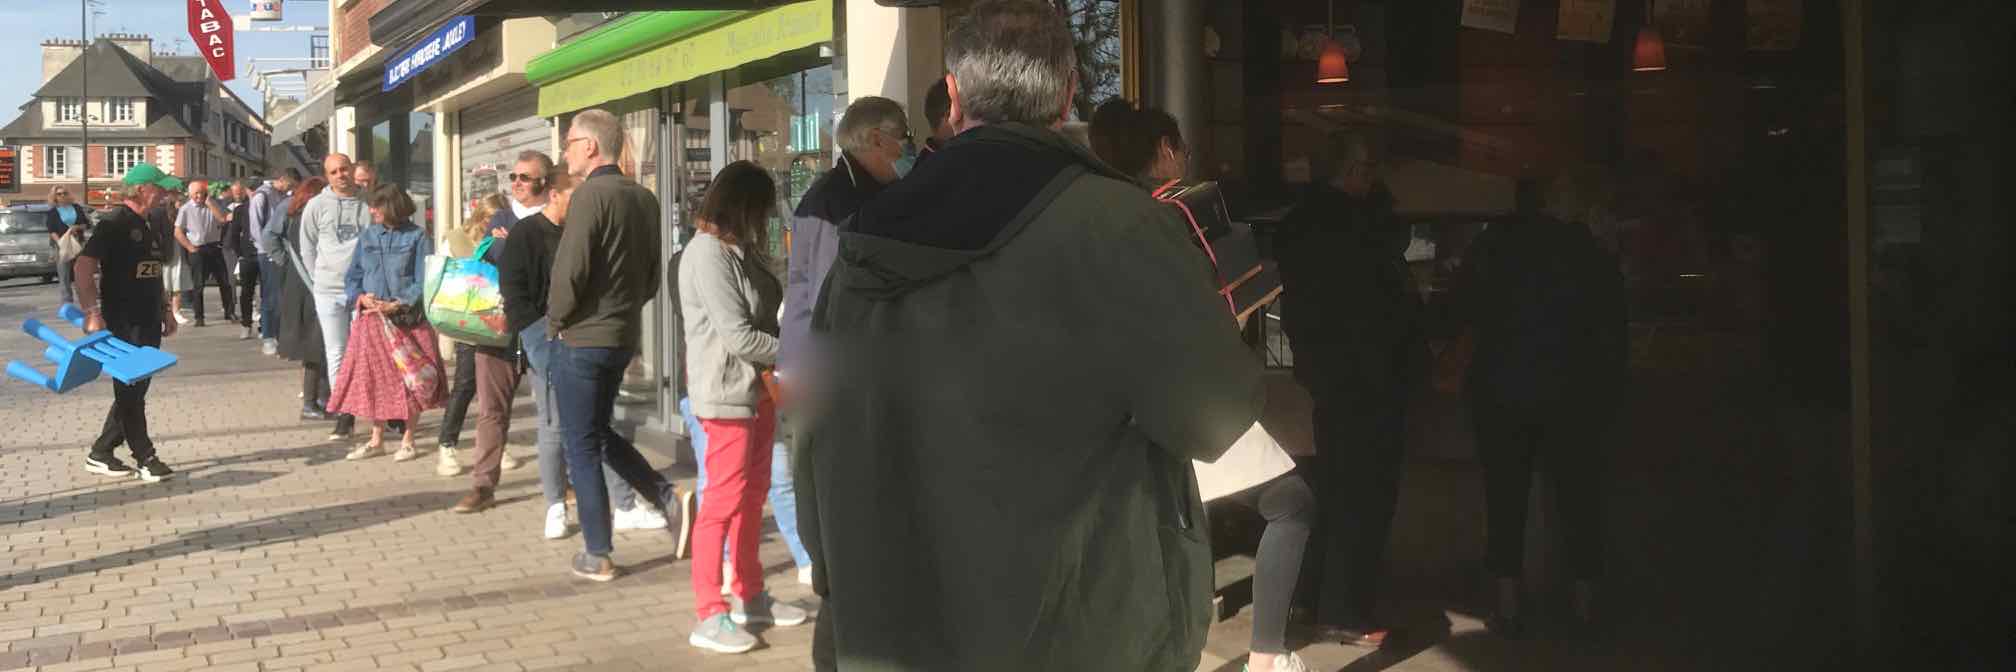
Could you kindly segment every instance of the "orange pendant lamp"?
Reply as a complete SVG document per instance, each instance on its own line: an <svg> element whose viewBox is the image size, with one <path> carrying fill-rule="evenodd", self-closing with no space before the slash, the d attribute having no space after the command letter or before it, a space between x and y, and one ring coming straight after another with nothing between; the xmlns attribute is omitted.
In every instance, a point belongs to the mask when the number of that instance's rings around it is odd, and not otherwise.
<svg viewBox="0 0 2016 672"><path fill-rule="evenodd" d="M1324 47L1317 61L1316 84L1331 84L1344 83L1350 81L1347 53L1342 43L1334 38L1334 0L1330 4L1330 14L1329 21L1326 25L1326 32L1332 34L1324 41Z"/></svg>
<svg viewBox="0 0 2016 672"><path fill-rule="evenodd" d="M1653 20L1653 8L1650 0L1647 1L1645 19L1636 39L1633 52L1633 70L1639 72L1652 72L1667 70L1667 62L1663 37Z"/></svg>

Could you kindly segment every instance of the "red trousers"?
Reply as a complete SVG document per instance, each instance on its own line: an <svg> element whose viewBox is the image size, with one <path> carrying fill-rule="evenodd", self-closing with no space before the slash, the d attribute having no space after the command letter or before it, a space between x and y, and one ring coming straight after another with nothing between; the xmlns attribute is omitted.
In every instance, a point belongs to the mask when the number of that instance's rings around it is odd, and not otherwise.
<svg viewBox="0 0 2016 672"><path fill-rule="evenodd" d="M762 509L770 484L775 417L774 403L766 399L759 404L757 417L741 419L699 419L707 437L706 463L707 483L702 495L692 543L692 587L696 601L696 613L701 620L729 609L721 594L722 556L716 549L724 548L724 536L735 568L734 595L746 601L763 591L763 571L758 554L758 541L762 523Z"/></svg>

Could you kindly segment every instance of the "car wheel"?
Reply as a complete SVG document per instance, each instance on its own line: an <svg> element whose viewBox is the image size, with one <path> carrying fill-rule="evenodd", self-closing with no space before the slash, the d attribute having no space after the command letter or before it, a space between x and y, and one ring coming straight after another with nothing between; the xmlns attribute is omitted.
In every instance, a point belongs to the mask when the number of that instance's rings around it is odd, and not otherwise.
<svg viewBox="0 0 2016 672"><path fill-rule="evenodd" d="M48 275L44 275L42 280L43 284L48 284L57 282L57 276L53 274Z"/></svg>

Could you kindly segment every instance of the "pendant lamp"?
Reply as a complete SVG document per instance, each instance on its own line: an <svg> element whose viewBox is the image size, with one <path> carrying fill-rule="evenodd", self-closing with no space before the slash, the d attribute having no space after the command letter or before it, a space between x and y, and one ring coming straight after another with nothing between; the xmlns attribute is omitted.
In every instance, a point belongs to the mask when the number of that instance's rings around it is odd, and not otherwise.
<svg viewBox="0 0 2016 672"><path fill-rule="evenodd" d="M1663 38L1654 21L1652 1L1648 0L1646 4L1645 19L1637 36L1633 52L1633 70L1639 72L1664 71L1667 67Z"/></svg>
<svg viewBox="0 0 2016 672"><path fill-rule="evenodd" d="M1329 5L1330 14L1325 30L1329 35L1325 40L1323 49L1317 61L1316 84L1332 84L1349 82L1349 73L1347 53L1342 43L1335 39L1334 0Z"/></svg>

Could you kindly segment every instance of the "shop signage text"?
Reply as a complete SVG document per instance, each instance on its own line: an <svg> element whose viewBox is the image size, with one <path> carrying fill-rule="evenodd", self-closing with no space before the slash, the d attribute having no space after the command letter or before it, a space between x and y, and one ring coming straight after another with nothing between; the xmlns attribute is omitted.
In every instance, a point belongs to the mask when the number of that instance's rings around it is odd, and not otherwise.
<svg viewBox="0 0 2016 672"><path fill-rule="evenodd" d="M414 46L401 53L386 65L383 91L392 91L403 83L439 62L448 55L472 41L475 34L475 23L473 17L464 15L452 19Z"/></svg>
<svg viewBox="0 0 2016 672"><path fill-rule="evenodd" d="M540 87L539 115L552 116L681 82L833 39L833 13L829 1L792 3L749 15L745 18L629 56L603 66Z"/></svg>
<svg viewBox="0 0 2016 672"><path fill-rule="evenodd" d="M188 33L202 56L220 81L234 80L235 65L233 39L235 30L229 12L222 6L223 0L188 0Z"/></svg>

